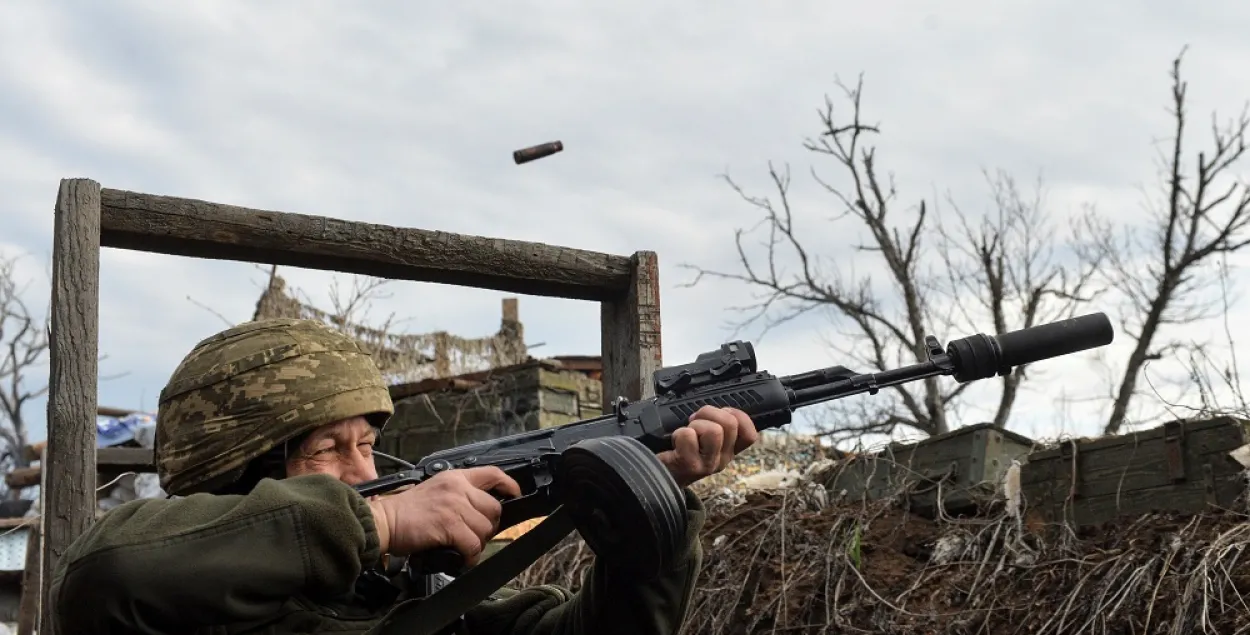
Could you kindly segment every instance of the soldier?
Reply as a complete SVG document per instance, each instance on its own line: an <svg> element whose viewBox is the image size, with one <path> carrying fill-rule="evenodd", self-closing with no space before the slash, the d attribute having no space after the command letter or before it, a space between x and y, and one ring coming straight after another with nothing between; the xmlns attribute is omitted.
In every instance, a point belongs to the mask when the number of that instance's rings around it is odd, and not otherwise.
<svg viewBox="0 0 1250 635"><path fill-rule="evenodd" d="M385 554L404 556L439 547L453 547L474 563L497 528L501 505L489 490L518 495L520 486L499 469L491 467L447 471L396 495L364 499L350 486L378 477L370 450L394 409L376 363L350 338L313 321L277 319L244 323L199 342L177 368L160 395L156 443L157 469L169 499L136 500L111 510L70 546L53 573L51 599L56 605L55 633L233 634L364 633L405 596L378 603L355 591L361 573L380 564ZM688 485L718 471L759 437L749 417L737 410L704 408L674 438L674 450L658 456L683 488L690 510L688 543L678 562L658 579L641 582L598 562L578 594L552 585L505 592L469 611L455 628L466 635L567 635L601 633L677 633L702 560L697 533L703 522L703 507Z"/></svg>

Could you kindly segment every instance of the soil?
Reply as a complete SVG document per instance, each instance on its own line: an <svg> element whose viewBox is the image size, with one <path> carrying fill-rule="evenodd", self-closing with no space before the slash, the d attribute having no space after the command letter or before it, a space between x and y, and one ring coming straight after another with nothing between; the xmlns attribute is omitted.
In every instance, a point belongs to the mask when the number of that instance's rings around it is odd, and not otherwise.
<svg viewBox="0 0 1250 635"><path fill-rule="evenodd" d="M1143 633L1236 633L1250 630L1250 596L1250 524L1244 514L1228 513L1197 516L1153 515L1075 532L1053 527L1039 533L1006 516L931 521L887 504L822 506L798 491L755 493L737 501L710 499L702 538L704 562L683 634L825 633L996 634ZM515 581L519 584L555 583L576 588L594 556L576 534Z"/></svg>

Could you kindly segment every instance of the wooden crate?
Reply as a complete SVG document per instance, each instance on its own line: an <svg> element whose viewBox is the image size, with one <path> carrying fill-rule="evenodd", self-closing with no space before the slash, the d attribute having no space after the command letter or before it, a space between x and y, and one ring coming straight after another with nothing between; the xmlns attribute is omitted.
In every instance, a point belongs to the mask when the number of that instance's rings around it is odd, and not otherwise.
<svg viewBox="0 0 1250 635"><path fill-rule="evenodd" d="M842 460L820 478L833 496L844 493L848 499L875 500L905 496L912 511L931 518L936 515L939 492L945 510L950 514L973 512L984 502L994 497L1001 487L1003 476L1014 459L1022 460L1036 445L1031 439L988 423L964 427L911 444L893 444L880 452Z"/></svg>
<svg viewBox="0 0 1250 635"><path fill-rule="evenodd" d="M1161 511L1196 513L1215 507L1244 507L1245 469L1228 453L1250 442L1250 421L1221 417L1204 420L1177 420L1149 430L1090 440L1073 440L1032 454L1023 468L1020 480L1030 523L1064 523L1072 527L1095 526L1119 518Z"/></svg>

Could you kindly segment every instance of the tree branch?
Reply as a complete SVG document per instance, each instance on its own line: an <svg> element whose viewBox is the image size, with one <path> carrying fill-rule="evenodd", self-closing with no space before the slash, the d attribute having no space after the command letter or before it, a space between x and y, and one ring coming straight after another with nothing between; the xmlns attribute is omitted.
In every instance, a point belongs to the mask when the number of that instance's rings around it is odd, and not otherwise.
<svg viewBox="0 0 1250 635"><path fill-rule="evenodd" d="M1186 99L1187 83L1180 78L1183 52L1174 59L1170 73L1173 138L1165 162L1163 183L1166 205L1153 219L1153 245L1135 243L1128 234L1123 242L1112 241L1110 224L1090 216L1082 225L1088 239L1087 251L1099 254L1109 265L1102 270L1102 279L1125 295L1130 312L1122 330L1135 342L1120 377L1104 433L1113 435L1129 424L1128 408L1140 394L1137 384L1148 361L1166 358L1181 350L1200 350L1202 345L1160 341L1166 326L1192 324L1218 315L1219 300L1207 296L1209 278L1202 270L1212 257L1237 252L1250 244L1250 190L1233 172L1246 153L1246 135L1250 120L1245 107L1237 118L1221 126L1212 118L1210 150L1198 152L1192 176L1185 170Z"/></svg>
<svg viewBox="0 0 1250 635"><path fill-rule="evenodd" d="M923 199L905 216L896 219L897 192L892 181L881 177L877 152L867 141L881 129L862 120L862 80L852 88L838 84L849 104L849 123L838 122L830 98L818 114L822 133L804 143L804 149L830 161L840 178L840 183L823 177L813 168L810 174L832 201L834 222L854 221L870 238L855 249L878 257L887 284L878 289L873 275L854 276L843 264L823 260L807 247L808 229L799 227L791 198L789 169L777 170L770 162L768 173L775 194L771 197L752 196L726 175L725 180L742 201L761 215L755 227L734 231L738 270L727 273L684 264L696 274L685 286L694 286L709 278L740 283L753 290L753 302L729 308L745 318L733 326L735 332L753 324L762 324L761 334L819 309L832 313L839 341L827 344L843 358L879 371L926 359L925 338L946 301L950 312L962 313L969 327L984 331L982 314L989 316L997 334L1067 315L1098 292L1092 280L1100 259L1092 257L1070 269L1056 254L1041 202L1025 203L1009 177L990 179L997 217L974 226L958 209L962 232L930 231L930 206ZM950 430L949 413L968 387L962 384L943 391L936 377L915 384L890 387L889 396L876 395L871 406L839 404L829 407L828 435L891 434L902 425L932 435ZM1005 426L1024 372L1006 376L995 421ZM763 229L759 255L749 251L743 237Z"/></svg>

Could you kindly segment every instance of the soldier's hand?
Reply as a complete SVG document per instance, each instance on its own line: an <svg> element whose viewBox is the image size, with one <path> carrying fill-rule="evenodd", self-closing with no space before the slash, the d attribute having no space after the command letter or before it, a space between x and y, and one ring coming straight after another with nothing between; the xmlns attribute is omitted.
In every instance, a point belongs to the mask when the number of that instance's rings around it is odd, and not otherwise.
<svg viewBox="0 0 1250 635"><path fill-rule="evenodd" d="M749 415L737 409L705 406L691 416L689 424L672 434L673 449L656 455L669 470L679 485L684 487L724 469L736 455L758 441L759 435Z"/></svg>
<svg viewBox="0 0 1250 635"><path fill-rule="evenodd" d="M509 498L521 495L519 484L497 467L481 467L446 471L398 494L378 498L369 502L375 519L383 553L404 556L440 547L450 547L461 553L470 566L477 562L489 538L497 532L502 508L500 500L490 493L492 489Z"/></svg>

